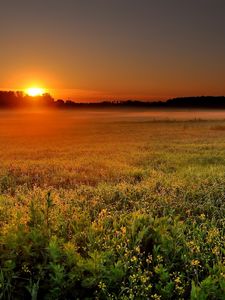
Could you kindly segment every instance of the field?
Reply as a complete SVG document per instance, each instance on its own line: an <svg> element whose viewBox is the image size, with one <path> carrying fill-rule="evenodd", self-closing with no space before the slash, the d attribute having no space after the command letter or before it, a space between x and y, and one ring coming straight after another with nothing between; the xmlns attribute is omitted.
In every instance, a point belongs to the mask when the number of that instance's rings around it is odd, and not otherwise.
<svg viewBox="0 0 225 300"><path fill-rule="evenodd" d="M225 113L159 112L150 113L142 112L102 112L72 111L70 112L0 112L0 119L0 267L0 299L172 299L224 299L225 289Z"/></svg>

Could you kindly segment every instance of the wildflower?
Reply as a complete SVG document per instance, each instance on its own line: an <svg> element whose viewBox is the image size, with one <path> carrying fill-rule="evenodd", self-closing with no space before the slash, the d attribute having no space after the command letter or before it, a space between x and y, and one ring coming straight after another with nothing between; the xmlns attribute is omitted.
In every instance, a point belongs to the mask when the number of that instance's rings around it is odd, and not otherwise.
<svg viewBox="0 0 225 300"><path fill-rule="evenodd" d="M155 293L155 294L150 297L155 300L160 300L161 298L161 296Z"/></svg>
<svg viewBox="0 0 225 300"><path fill-rule="evenodd" d="M107 209L102 209L100 213L102 215L106 214L107 213Z"/></svg>
<svg viewBox="0 0 225 300"><path fill-rule="evenodd" d="M190 248L191 252L195 252L199 253L200 252L200 248L199 245L195 245L197 244L193 241L189 241L188 243L187 241L187 246Z"/></svg>
<svg viewBox="0 0 225 300"><path fill-rule="evenodd" d="M192 267L193 266L197 266L197 268L200 264L200 261L197 259L193 259L191 262Z"/></svg>
<svg viewBox="0 0 225 300"><path fill-rule="evenodd" d="M157 255L157 260L158 262L162 262L163 258L161 255Z"/></svg>
<svg viewBox="0 0 225 300"><path fill-rule="evenodd" d="M156 265L154 268L155 273L158 274L160 271L160 265Z"/></svg>
<svg viewBox="0 0 225 300"><path fill-rule="evenodd" d="M185 291L185 289L181 286L176 285L176 289L179 295L182 295Z"/></svg>
<svg viewBox="0 0 225 300"><path fill-rule="evenodd" d="M206 217L204 213L203 213L201 214L200 214L199 218L203 221L204 221Z"/></svg>
<svg viewBox="0 0 225 300"><path fill-rule="evenodd" d="M137 261L137 257L135 256L134 255L131 259L131 262L136 262Z"/></svg>
<svg viewBox="0 0 225 300"><path fill-rule="evenodd" d="M190 209L187 209L186 212L187 215L190 215L191 211Z"/></svg>
<svg viewBox="0 0 225 300"><path fill-rule="evenodd" d="M181 280L179 276L174 279L175 283L179 284L180 282L181 284Z"/></svg>
<svg viewBox="0 0 225 300"><path fill-rule="evenodd" d="M148 279L147 276L143 275L141 276L140 277L141 282L145 284L146 283Z"/></svg>
<svg viewBox="0 0 225 300"><path fill-rule="evenodd" d="M103 292L106 288L106 284L104 282L100 281L98 285L99 289L101 289Z"/></svg>
<svg viewBox="0 0 225 300"><path fill-rule="evenodd" d="M75 252L75 246L72 242L68 242L64 244L64 248L66 252Z"/></svg>
<svg viewBox="0 0 225 300"><path fill-rule="evenodd" d="M146 287L146 289L147 291L152 289L152 284L150 282Z"/></svg>
<svg viewBox="0 0 225 300"><path fill-rule="evenodd" d="M136 252L139 253L140 253L140 247L138 245L135 249Z"/></svg>
<svg viewBox="0 0 225 300"><path fill-rule="evenodd" d="M210 243L212 242L215 237L219 236L219 230L216 228L212 228L214 229L209 230L207 238L207 242Z"/></svg>
<svg viewBox="0 0 225 300"><path fill-rule="evenodd" d="M121 227L121 231L124 236L126 233L126 227Z"/></svg>
<svg viewBox="0 0 225 300"><path fill-rule="evenodd" d="M31 273L27 265L28 264L24 264L22 267L23 272L27 273Z"/></svg>
<svg viewBox="0 0 225 300"><path fill-rule="evenodd" d="M146 259L146 263L150 264L152 261L152 255L148 255L148 257Z"/></svg>
<svg viewBox="0 0 225 300"><path fill-rule="evenodd" d="M219 255L220 251L218 247L216 246L212 249L212 253L216 255Z"/></svg>
<svg viewBox="0 0 225 300"><path fill-rule="evenodd" d="M136 282L137 275L135 274L131 275L130 274L130 278L131 282Z"/></svg>

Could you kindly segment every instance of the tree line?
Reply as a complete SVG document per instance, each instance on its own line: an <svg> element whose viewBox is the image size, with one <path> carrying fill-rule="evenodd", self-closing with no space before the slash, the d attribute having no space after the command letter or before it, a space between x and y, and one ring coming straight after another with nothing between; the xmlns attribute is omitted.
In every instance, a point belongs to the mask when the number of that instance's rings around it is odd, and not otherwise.
<svg viewBox="0 0 225 300"><path fill-rule="evenodd" d="M82 108L115 108L119 107L123 108L212 108L225 109L225 96L205 96L185 97L169 99L166 101L154 101L128 100L124 101L120 100L111 101L91 102L75 102L71 100L63 100L61 99L55 100L50 94L46 93L40 96L33 97L26 94L20 91L0 91L0 108L3 109L26 108L34 107L47 108L59 108L63 109Z"/></svg>

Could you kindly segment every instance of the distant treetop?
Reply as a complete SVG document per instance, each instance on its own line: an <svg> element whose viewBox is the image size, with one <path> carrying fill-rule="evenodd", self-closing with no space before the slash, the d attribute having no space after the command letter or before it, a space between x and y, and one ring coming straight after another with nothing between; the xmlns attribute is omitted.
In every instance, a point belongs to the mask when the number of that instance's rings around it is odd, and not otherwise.
<svg viewBox="0 0 225 300"><path fill-rule="evenodd" d="M111 101L104 101L95 103L91 102L84 102L80 103L69 100L65 101L61 99L55 101L51 95L47 93L39 96L33 97L26 94L20 91L0 91L0 108L4 109L25 108L35 107L46 108L61 108L65 109L80 108L112 108L116 107L139 108L212 108L225 109L225 96L203 96L185 97L169 99L165 102L159 101L150 102L150 101L133 100L119 101L121 100Z"/></svg>

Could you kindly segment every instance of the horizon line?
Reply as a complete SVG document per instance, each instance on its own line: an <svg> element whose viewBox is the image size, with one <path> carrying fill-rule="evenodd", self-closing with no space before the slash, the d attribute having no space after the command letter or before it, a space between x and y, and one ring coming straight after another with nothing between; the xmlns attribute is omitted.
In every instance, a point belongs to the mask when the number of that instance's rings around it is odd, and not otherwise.
<svg viewBox="0 0 225 300"><path fill-rule="evenodd" d="M106 99L102 98L98 100L92 100L88 99L80 100L76 100L69 97L55 97L50 93L47 90L43 95L35 96L37 97L41 97L45 95L49 95L56 103L59 99L65 102L70 101L78 104L99 103L103 103L107 102L111 103L122 102L126 102L130 101L135 102L152 103L157 102L167 102L168 100L177 99L191 98L212 97L225 97L225 95L223 94L216 94L212 95L208 94L188 95L189 96L184 95L168 97L160 98L149 99L141 98L120 98ZM0 89L0 93L2 92L6 92L21 93L25 96L33 98L30 96L24 91L26 90L14 89Z"/></svg>

